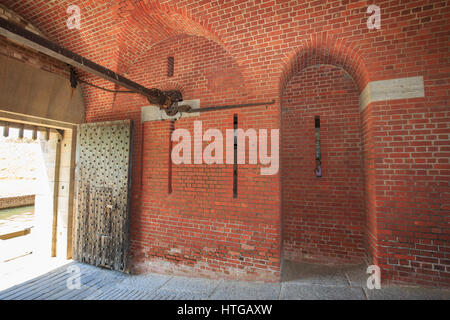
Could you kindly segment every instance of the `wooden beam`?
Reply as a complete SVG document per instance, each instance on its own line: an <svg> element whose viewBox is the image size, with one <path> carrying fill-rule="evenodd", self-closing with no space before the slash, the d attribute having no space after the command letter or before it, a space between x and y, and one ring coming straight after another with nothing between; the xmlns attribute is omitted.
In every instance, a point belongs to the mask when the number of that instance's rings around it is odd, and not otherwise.
<svg viewBox="0 0 450 320"><path fill-rule="evenodd" d="M39 131L43 131L46 132L51 130L49 129L53 129L59 133L63 136L63 134L64 130L60 129L56 129L48 127L38 125L26 124L28 123L9 122L3 121L1 117L0 120L0 127L4 127L7 126L10 130L11 128L18 129L19 129L19 133L18 137L23 139L24 132L22 131L26 130L35 131L35 130ZM47 141L47 133L45 133L45 137Z"/></svg>
<svg viewBox="0 0 450 320"><path fill-rule="evenodd" d="M58 136L56 143L56 151L55 160L53 190L53 208L52 231L51 253L51 257L57 257L57 240L58 212L59 197L60 173L61 151L61 140Z"/></svg>
<svg viewBox="0 0 450 320"><path fill-rule="evenodd" d="M0 234L0 240L6 240L17 237L22 236L29 234L31 233L30 228L25 228L25 229L8 233L6 234Z"/></svg>
<svg viewBox="0 0 450 320"><path fill-rule="evenodd" d="M29 31L14 23L0 17L0 35L19 44L30 48L75 67L98 76L146 97L151 104L156 104L165 109L171 106L172 102L171 98L162 91L155 88L150 89L143 86L124 77L69 50L36 34Z"/></svg>

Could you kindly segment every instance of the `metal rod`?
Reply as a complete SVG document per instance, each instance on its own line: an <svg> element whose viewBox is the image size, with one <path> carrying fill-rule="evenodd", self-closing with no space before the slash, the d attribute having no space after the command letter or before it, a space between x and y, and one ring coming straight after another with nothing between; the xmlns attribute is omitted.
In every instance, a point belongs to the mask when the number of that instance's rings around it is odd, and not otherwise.
<svg viewBox="0 0 450 320"><path fill-rule="evenodd" d="M163 108L167 108L171 105L172 101L169 96L160 90L155 88L149 89L118 74L75 53L61 46L25 29L18 25L0 17L0 34L13 41L38 51L65 63L96 75L104 79L112 82L144 96L153 104L159 105Z"/></svg>
<svg viewBox="0 0 450 320"><path fill-rule="evenodd" d="M275 99L270 102L261 102L245 104L229 105L220 106L208 107L196 109L190 109L190 110L186 112L188 113L207 112L227 109L231 109L249 107L267 105L272 105L275 103Z"/></svg>

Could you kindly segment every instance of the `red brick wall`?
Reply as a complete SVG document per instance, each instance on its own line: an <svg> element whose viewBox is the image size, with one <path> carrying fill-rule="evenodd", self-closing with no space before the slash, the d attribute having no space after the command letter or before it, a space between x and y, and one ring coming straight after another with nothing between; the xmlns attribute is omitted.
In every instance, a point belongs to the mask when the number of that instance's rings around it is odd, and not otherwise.
<svg viewBox="0 0 450 320"><path fill-rule="evenodd" d="M133 174L133 199L131 221L131 249L134 272L152 271L201 276L272 281L278 280L280 269L280 203L279 176L260 176L260 165L238 165L238 198L233 198L233 165L172 165L172 173L169 179L169 154L170 121L147 122L143 127L138 119L141 106L149 104L139 95L117 95L112 109L114 117L133 117L135 121L135 130ZM201 105L206 106L239 103L249 95L237 65L221 46L207 39L193 36L184 36L164 43L142 55L128 72L129 76L145 86L167 89L181 89L184 99L201 99ZM188 129L193 137L193 121L202 121L203 132L210 128L220 129L225 136L225 129L233 129L233 115L237 113L239 127L245 130L249 128L280 128L277 122L278 112L276 107L257 107L251 109L233 110L215 113L207 113L195 118L182 118L174 123L175 128ZM167 78L167 56L175 57L175 75ZM97 111L91 115L88 111L89 121L99 121L111 118L109 112L101 117ZM87 99L101 100L94 91ZM170 178L172 182L172 193L167 192Z"/></svg>
<svg viewBox="0 0 450 320"><path fill-rule="evenodd" d="M101 64L148 86L180 87L187 98L200 98L203 106L226 103L276 99L278 103L267 109L262 107L239 111L240 123L250 126L280 128L279 101L284 88L301 69L317 62L343 67L355 80L359 93L369 81L416 76L424 76L426 98L373 103L361 113L361 124L368 254L382 269L382 280L448 286L450 274L448 184L449 135L448 106L450 70L450 58L448 40L448 23L450 11L447 1L413 1L381 0L375 3L381 7L381 30L368 30L366 8L372 1L241 1L125 1L118 3L107 1L83 2L63 0L50 4L44 0L1 0L9 7L34 24L54 41ZM164 214L163 218L174 225L185 213L196 227L192 231L200 238L211 228L219 228L218 240L226 234L232 239L237 231L220 226L224 220L251 229L255 250L250 254L244 239L239 252L247 254L249 263L261 265L260 260L272 264L264 278L276 278L279 264L281 237L280 175L268 178L256 175L256 166L244 167L240 182L244 198L237 202L217 195L219 186L206 198L205 171L215 179L222 174L229 177L227 167L191 169L200 198L197 202L179 192L182 181L176 174L191 168L173 168L174 193L167 197L148 191L149 176L155 169L142 158L152 155L148 140L154 137L151 124L143 130L140 124L140 107L148 103L138 95L115 95L84 87L87 121L95 121L131 118L135 120L136 129L133 159L133 187L132 218L135 231L132 243L135 253L149 252L149 262L159 253L162 261L170 261L167 246L159 246L149 230L138 226L153 215L149 204ZM224 274L228 265L220 258L220 251L236 252L233 240L227 240L231 248L212 251L213 259L207 253L198 254L197 246L202 242L190 234L182 252L186 257L170 267L185 265L190 270L199 270L203 263L211 276ZM72 4L78 4L82 11L82 30L67 30L65 9ZM208 118L205 128L218 124L220 129L232 122L232 111ZM169 229L157 223L152 226L180 245L181 237L174 232L188 227L186 221L181 227ZM199 206L180 214L180 207L172 208L170 197L195 202ZM164 80L166 58L169 54L175 56L176 73L174 78ZM272 233L260 239L255 222L265 230L270 229ZM208 216L209 227L203 226L205 211L215 210L216 216ZM245 259L232 267L253 273L252 267L243 270ZM109 83L88 77L97 84L120 89ZM174 51L170 42L187 44ZM224 181L222 190L232 190L229 181ZM184 119L177 124L189 126L192 120ZM181 35L197 36L209 40L192 39ZM160 149L168 145L162 139ZM166 185L161 175L161 188ZM142 171L143 165L151 167Z"/></svg>
<svg viewBox="0 0 450 320"><path fill-rule="evenodd" d="M364 194L358 90L351 77L342 69L327 65L318 65L309 67L296 74L288 84L282 98L282 151L283 171L282 178L283 210L283 254L284 258L296 261L335 263L360 263L364 256ZM314 173L316 155L315 144L315 116L320 116L320 133L322 164L322 178L317 178Z"/></svg>
<svg viewBox="0 0 450 320"><path fill-rule="evenodd" d="M376 261L384 270L384 280L408 283L413 282L426 285L448 286L450 282L449 263L449 241L450 237L449 216L449 150L449 127L450 113L446 102L429 103L427 99L412 99L372 103L370 107L373 120L373 135L374 179L372 183L376 191L373 209L375 218L370 225L375 229L377 244Z"/></svg>
<svg viewBox="0 0 450 320"><path fill-rule="evenodd" d="M37 68L66 77L69 77L69 69L67 65L48 56L22 46L14 42L9 41L4 37L0 37L0 54L14 59ZM0 17L14 23L18 24L24 28L34 33L46 37L42 33L29 22L24 20L21 16L6 7L0 6Z"/></svg>

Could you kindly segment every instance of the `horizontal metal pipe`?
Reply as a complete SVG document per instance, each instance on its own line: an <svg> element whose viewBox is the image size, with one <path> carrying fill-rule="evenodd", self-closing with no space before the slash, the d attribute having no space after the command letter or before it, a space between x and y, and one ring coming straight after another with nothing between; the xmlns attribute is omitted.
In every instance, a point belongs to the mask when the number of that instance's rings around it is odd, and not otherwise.
<svg viewBox="0 0 450 320"><path fill-rule="evenodd" d="M149 89L118 74L75 53L68 50L61 46L25 29L18 25L0 17L0 34L11 40L54 58L58 60L93 74L147 97L151 103L159 105L164 108L169 107L172 102L170 98L160 90L155 88Z"/></svg>
<svg viewBox="0 0 450 320"><path fill-rule="evenodd" d="M275 100L273 100L269 102L260 102L245 104L228 105L220 106L208 107L196 109L191 109L186 112L190 113L205 112L222 110L229 109L241 108L257 106L269 105L273 105L275 102Z"/></svg>

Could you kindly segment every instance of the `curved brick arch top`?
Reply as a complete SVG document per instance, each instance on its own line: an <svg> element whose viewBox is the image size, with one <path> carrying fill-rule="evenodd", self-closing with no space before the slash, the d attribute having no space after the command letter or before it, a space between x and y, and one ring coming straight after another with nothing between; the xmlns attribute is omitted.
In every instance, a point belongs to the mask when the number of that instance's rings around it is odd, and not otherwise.
<svg viewBox="0 0 450 320"><path fill-rule="evenodd" d="M118 56L118 66L117 70L120 72L126 72L131 65L142 54L165 40L185 35L202 37L215 42L225 49L225 47L223 43L206 22L190 15L186 10L182 10L166 5L161 5L159 2L153 1L139 3L129 8L127 7L120 8L117 13L119 18L124 19L118 39L118 45L119 51Z"/></svg>
<svg viewBox="0 0 450 320"><path fill-rule="evenodd" d="M304 41L300 47L291 56L286 59L280 79L280 98L283 94L287 85L293 76L307 67L314 65L331 65L341 67L351 75L361 93L369 81L368 71L364 62L356 50L341 40L334 40L328 37L319 35L313 37L309 40Z"/></svg>
<svg viewBox="0 0 450 320"><path fill-rule="evenodd" d="M142 53L128 69L127 76L142 85L150 87L157 87L163 90L178 90L182 92L184 100L201 99L203 105L236 104L240 99L248 97L251 93L251 88L248 87L241 69L236 60L221 46L214 41L202 37L185 35L180 35L163 41ZM174 73L171 77L167 77L167 58L170 56L175 58ZM147 100L134 101L135 105L129 105L128 108L146 105ZM129 101L120 100L119 104L121 108L125 107Z"/></svg>
<svg viewBox="0 0 450 320"><path fill-rule="evenodd" d="M186 90L179 82L175 81L169 81L171 80L163 82L159 85L160 90L167 91L172 90L179 91L182 95L184 98L186 94Z"/></svg>

